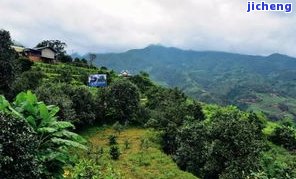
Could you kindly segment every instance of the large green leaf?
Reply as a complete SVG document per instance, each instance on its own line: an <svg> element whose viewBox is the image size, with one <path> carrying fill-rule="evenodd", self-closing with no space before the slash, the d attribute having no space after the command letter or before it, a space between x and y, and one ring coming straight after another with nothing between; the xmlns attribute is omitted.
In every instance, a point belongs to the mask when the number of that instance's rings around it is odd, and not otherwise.
<svg viewBox="0 0 296 179"><path fill-rule="evenodd" d="M74 125L69 122L63 121L55 121L50 124L51 127L55 127L59 129L74 128Z"/></svg>
<svg viewBox="0 0 296 179"><path fill-rule="evenodd" d="M69 147L79 148L82 149L86 150L87 148L87 147L77 142L71 141L73 140L68 140L54 137L54 138L51 139L52 142L58 145L65 145Z"/></svg>
<svg viewBox="0 0 296 179"><path fill-rule="evenodd" d="M29 124L30 124L35 130L37 126L36 125L35 118L34 117L30 115L30 117L29 115L26 119Z"/></svg>
<svg viewBox="0 0 296 179"><path fill-rule="evenodd" d="M50 110L49 115L52 117L54 117L59 111L60 110L59 107L53 105L49 105L48 107L47 105L48 110Z"/></svg>
<svg viewBox="0 0 296 179"><path fill-rule="evenodd" d="M43 103L39 104L38 105L39 111L41 119L43 119L43 121L47 122L49 117L50 117L49 112L46 105Z"/></svg>
<svg viewBox="0 0 296 179"><path fill-rule="evenodd" d="M10 105L8 101L6 100L4 96L1 95L0 98L0 110L2 111L7 110L7 109Z"/></svg>
<svg viewBox="0 0 296 179"><path fill-rule="evenodd" d="M66 130L62 130L62 131L57 132L53 134L53 136L58 137L65 138L65 137L69 139L74 140L74 141L82 143L86 143L86 140L84 138L77 134Z"/></svg>
<svg viewBox="0 0 296 179"><path fill-rule="evenodd" d="M57 131L57 129L56 128L48 127L41 127L43 128L39 128L38 127L37 132L46 133L53 133Z"/></svg>

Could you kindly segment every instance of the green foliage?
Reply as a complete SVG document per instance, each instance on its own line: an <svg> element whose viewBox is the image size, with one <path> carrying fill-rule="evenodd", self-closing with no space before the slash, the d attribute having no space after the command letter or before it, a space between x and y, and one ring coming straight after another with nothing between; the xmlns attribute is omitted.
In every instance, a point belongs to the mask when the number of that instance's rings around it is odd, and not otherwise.
<svg viewBox="0 0 296 179"><path fill-rule="evenodd" d="M192 123L188 123L183 126L182 127L179 132L176 139L178 147L177 148L176 155L175 153L174 158L179 167L183 170L189 171L190 172L196 175L201 175L201 170L204 165L205 165L208 155L207 150L207 146L209 138L208 130L206 126L202 123L199 123L196 122Z"/></svg>
<svg viewBox="0 0 296 179"><path fill-rule="evenodd" d="M72 79L72 75L70 70L66 69L65 70L61 70L59 74L56 78L57 81L64 83L71 83Z"/></svg>
<svg viewBox="0 0 296 179"><path fill-rule="evenodd" d="M265 140L261 128L257 124L250 120L246 119L243 113L236 110L227 110L219 111L213 116L212 121L210 132L212 140L210 157L205 165L205 171L210 172L210 176L216 176L220 175L220 177L225 178L244 178L252 171L259 169L259 161L261 152L264 150Z"/></svg>
<svg viewBox="0 0 296 179"><path fill-rule="evenodd" d="M39 87L35 90L35 92L39 99L43 101L48 104L52 104L60 107L60 111L58 112L58 116L63 120L69 121L74 123L77 122L77 115L75 110L73 106L74 106L73 101L72 101L70 96L66 94L67 89L71 88L68 85L62 84L45 83Z"/></svg>
<svg viewBox="0 0 296 179"><path fill-rule="evenodd" d="M85 126L86 125L94 123L96 118L96 110L95 97L87 87L81 86L75 86L61 83L57 84L51 83L46 83L36 89L36 93L39 98L47 103L52 104L59 106L61 110L58 114L63 120L74 122L74 124Z"/></svg>
<svg viewBox="0 0 296 179"><path fill-rule="evenodd" d="M205 119L205 116L202 110L201 104L196 101L193 101L193 103L188 105L187 109L188 108L189 115L192 116L193 119L195 120L199 120L201 121Z"/></svg>
<svg viewBox="0 0 296 179"><path fill-rule="evenodd" d="M0 178L10 179L21 178L40 178L41 176L42 166L37 157L38 138L37 136L27 122L22 119L16 118L11 115L0 112L0 159Z"/></svg>
<svg viewBox="0 0 296 179"><path fill-rule="evenodd" d="M264 152L264 153L260 160L260 165L262 166L262 170L268 178L284 178L291 179L296 177L296 156L289 152L283 148L275 145L273 144L269 144L270 147L268 151Z"/></svg>
<svg viewBox="0 0 296 179"><path fill-rule="evenodd" d="M33 65L33 62L29 60L30 59L24 57L20 57L19 59L18 57L17 63L18 61L19 69L22 73L23 72L30 70Z"/></svg>
<svg viewBox="0 0 296 179"><path fill-rule="evenodd" d="M138 114L140 102L140 94L138 88L133 84L127 80L123 79L117 81L115 81L108 87L104 97L102 98L106 99L105 104L106 102L106 109L105 109L107 112L106 117L111 120L115 121L119 121L121 123L129 122L133 122L135 121Z"/></svg>
<svg viewBox="0 0 296 179"><path fill-rule="evenodd" d="M120 135L120 133L124 130L124 126L122 125L117 121L117 122L112 125L114 126L112 126L115 131Z"/></svg>
<svg viewBox="0 0 296 179"><path fill-rule="evenodd" d="M22 73L12 84L12 91L14 95L14 96L23 91L32 90L34 90L41 85L42 81L45 76L45 74L39 69L33 69L35 70L30 70Z"/></svg>
<svg viewBox="0 0 296 179"><path fill-rule="evenodd" d="M12 43L11 38L9 32L4 30L0 30L0 94L10 95L9 94L11 84L17 74L17 61L16 63L17 56L15 52L11 47Z"/></svg>
<svg viewBox="0 0 296 179"><path fill-rule="evenodd" d="M249 118L249 116L234 108L229 107L227 108L221 108L212 112L210 119L201 122L197 121L193 122L189 121L184 124L179 131L176 138L177 142L177 150L174 156L176 161L182 169L187 170L198 176L205 178L221 178L234 179L247 177L252 171L260 169L259 161L261 154L264 151L265 139L259 124L254 122L253 118L256 117Z"/></svg>
<svg viewBox="0 0 296 179"><path fill-rule="evenodd" d="M124 142L124 146L126 150L131 148L131 141L130 143L129 139L125 139Z"/></svg>
<svg viewBox="0 0 296 179"><path fill-rule="evenodd" d="M109 153L112 159L114 160L118 160L120 155L120 151L118 146L117 145L114 145L110 146L110 148Z"/></svg>
<svg viewBox="0 0 296 179"><path fill-rule="evenodd" d="M77 162L74 168L68 174L68 170L66 177L73 178L86 178L99 179L103 178L110 179L118 179L122 178L119 172L114 171L114 170L110 164L106 162L107 163L103 162L98 163L91 159L84 159L77 161Z"/></svg>
<svg viewBox="0 0 296 179"><path fill-rule="evenodd" d="M69 92L65 93L70 97L73 104L73 107L76 113L76 117L80 120L76 123L84 125L94 124L96 119L96 110L99 110L95 108L95 97L89 89L88 87L82 86L75 87L71 86Z"/></svg>
<svg viewBox="0 0 296 179"><path fill-rule="evenodd" d="M149 79L149 74L144 72L139 72L141 73L134 76L132 76L129 80L137 86L142 94L145 94L150 88L154 86L153 82Z"/></svg>
<svg viewBox="0 0 296 179"><path fill-rule="evenodd" d="M120 155L120 151L118 146L117 137L118 136L113 135L109 135L108 139L109 141L109 147L110 145L109 153L110 157L114 160L118 160Z"/></svg>
<svg viewBox="0 0 296 179"><path fill-rule="evenodd" d="M65 63L69 63L73 61L73 60L71 56L66 54L62 54L58 56L57 55L57 59L61 62Z"/></svg>
<svg viewBox="0 0 296 179"><path fill-rule="evenodd" d="M296 151L296 129L290 126L280 126L276 128L275 129L271 135L269 137L270 140L274 143L278 145L281 145L287 149L292 151Z"/></svg>
<svg viewBox="0 0 296 179"><path fill-rule="evenodd" d="M187 98L184 93L177 89L152 88L147 94L148 99L147 106L150 110L151 119L147 122L147 126L153 127L157 129L162 131L162 143L163 149L166 153L171 154L175 154L177 145L176 141L176 137L178 129L183 124L184 120L188 119L199 120L203 119L195 119L195 117L203 118L203 114L200 107L198 103L192 104L187 104Z"/></svg>
<svg viewBox="0 0 296 179"><path fill-rule="evenodd" d="M109 141L109 146L115 145L119 144L117 142L117 136L113 135L111 135L108 137Z"/></svg>
<svg viewBox="0 0 296 179"><path fill-rule="evenodd" d="M29 91L26 93L21 93L17 96L15 101L10 105L3 97L0 104L1 108L0 109L5 112L19 117L26 120L36 134L38 138L37 154L38 158L44 166L42 173L46 176L51 176L60 177L63 172L63 166L69 162L69 154L67 149L70 147L85 149L87 148L83 145L84 139L78 135L74 133L69 131L69 128L75 128L70 122L58 121L55 115L59 112L59 108L55 106L47 106L42 102L38 102L37 97Z"/></svg>

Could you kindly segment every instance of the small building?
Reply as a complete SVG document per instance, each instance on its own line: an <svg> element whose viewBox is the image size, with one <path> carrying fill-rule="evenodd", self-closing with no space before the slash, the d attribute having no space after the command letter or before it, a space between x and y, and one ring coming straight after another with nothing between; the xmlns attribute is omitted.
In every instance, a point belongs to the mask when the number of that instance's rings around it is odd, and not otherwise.
<svg viewBox="0 0 296 179"><path fill-rule="evenodd" d="M43 62L52 63L56 62L56 57L57 51L50 47L42 47L30 48L26 48L22 45L21 44L14 41L12 46L11 46L20 56L24 56L28 58L32 61L35 62Z"/></svg>
<svg viewBox="0 0 296 179"><path fill-rule="evenodd" d="M25 48L22 44L14 40L12 42L11 48L13 48L17 53L21 55L23 52Z"/></svg>
<svg viewBox="0 0 296 179"><path fill-rule="evenodd" d="M133 75L127 70L123 70L119 75L119 76L124 77L130 77Z"/></svg>
<svg viewBox="0 0 296 179"><path fill-rule="evenodd" d="M24 56L28 57L31 61L36 62L41 62L54 63L56 59L56 52L53 48L49 47L39 47L37 48L28 48L24 49Z"/></svg>

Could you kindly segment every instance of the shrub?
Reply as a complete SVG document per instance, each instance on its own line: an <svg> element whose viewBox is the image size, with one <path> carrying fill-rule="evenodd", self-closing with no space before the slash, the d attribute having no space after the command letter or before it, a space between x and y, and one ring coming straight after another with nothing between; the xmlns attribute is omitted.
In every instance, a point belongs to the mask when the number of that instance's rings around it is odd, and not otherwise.
<svg viewBox="0 0 296 179"><path fill-rule="evenodd" d="M120 151L118 146L116 145L112 145L110 148L110 149L109 153L112 159L114 160L118 160L120 155Z"/></svg>
<svg viewBox="0 0 296 179"><path fill-rule="evenodd" d="M95 102L95 98L87 87L79 86L79 87L61 83L57 84L50 83L46 83L38 88L37 87L36 93L39 98L47 103L56 105L60 106L61 110L58 114L60 118L74 123L78 127L80 127L91 124L94 124L96 117L96 111L97 111Z"/></svg>
<svg viewBox="0 0 296 179"><path fill-rule="evenodd" d="M23 73L14 81L12 85L12 89L14 96L19 93L23 91L31 90L35 90L38 86L39 87L42 81L42 80L45 76L45 74L39 69L35 69L33 70L27 71Z"/></svg>
<svg viewBox="0 0 296 179"><path fill-rule="evenodd" d="M109 139L109 144L110 146L119 144L117 142L117 137L115 135L111 135L107 138Z"/></svg>
<svg viewBox="0 0 296 179"><path fill-rule="evenodd" d="M46 83L36 89L35 91L38 98L48 104L51 104L56 105L60 107L60 111L58 113L58 117L59 115L60 119L75 123L78 122L76 112L73 106L73 102L70 97L64 92L69 90L69 86L68 86L64 84L60 84Z"/></svg>
<svg viewBox="0 0 296 179"><path fill-rule="evenodd" d="M37 149L39 142L37 136L27 122L22 119L14 117L11 115L0 113L0 159L0 178L12 179L17 178L40 178L42 166L38 160L37 155Z"/></svg>
<svg viewBox="0 0 296 179"><path fill-rule="evenodd" d="M124 123L129 121L133 122L137 117L138 111L139 111L140 99L140 94L138 89L135 85L128 81L123 79L124 80L119 80L114 82L109 86L105 95L106 103L107 116L108 118L113 120L114 121L119 121L120 123Z"/></svg>
<svg viewBox="0 0 296 179"><path fill-rule="evenodd" d="M274 132L270 135L269 139L274 143L278 145L282 145L284 147L289 150L294 151L296 150L296 131L293 127L287 126L281 126L276 128L275 128Z"/></svg>

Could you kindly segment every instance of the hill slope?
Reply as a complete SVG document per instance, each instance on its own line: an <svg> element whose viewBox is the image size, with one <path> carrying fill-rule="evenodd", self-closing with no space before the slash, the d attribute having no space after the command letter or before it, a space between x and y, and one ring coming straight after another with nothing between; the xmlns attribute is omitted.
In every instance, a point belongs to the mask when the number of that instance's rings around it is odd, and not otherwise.
<svg viewBox="0 0 296 179"><path fill-rule="evenodd" d="M101 178L127 178L131 179L152 178L150 179L159 178L167 179L172 178L181 179L185 178L192 179L198 178L187 172L180 170L170 157L162 152L157 144L153 143L150 139L152 134L148 129L130 128L123 131L119 134L113 128L102 128L94 127L86 130L82 135L91 143L92 147L91 154L73 152L79 155L78 164L73 168L65 171L66 178L75 178L77 173L80 176L86 175L86 167L92 167L94 176ZM117 135L117 139L121 153L119 160L115 160L110 159L109 152L108 137L111 135ZM149 141L146 149L141 149L141 141L144 139ZM129 141L129 147L125 148L125 141ZM102 156L95 152L103 150ZM97 156L101 159L99 163L96 163ZM100 170L96 172L96 168L100 167Z"/></svg>
<svg viewBox="0 0 296 179"><path fill-rule="evenodd" d="M163 47L163 46L152 45L142 49L138 49L132 50L122 53L97 54L96 64L100 66L107 66L118 71L125 70L129 70L133 73L144 71L148 72L154 80L164 85L172 87L179 87L188 94L202 101L210 103L227 104L234 104L243 109L259 111L260 110L270 114L269 117L276 119L286 116L295 118L296 114L296 59L291 57L279 54L273 54L269 56L259 56L245 55L221 52L207 51L202 52Z"/></svg>

